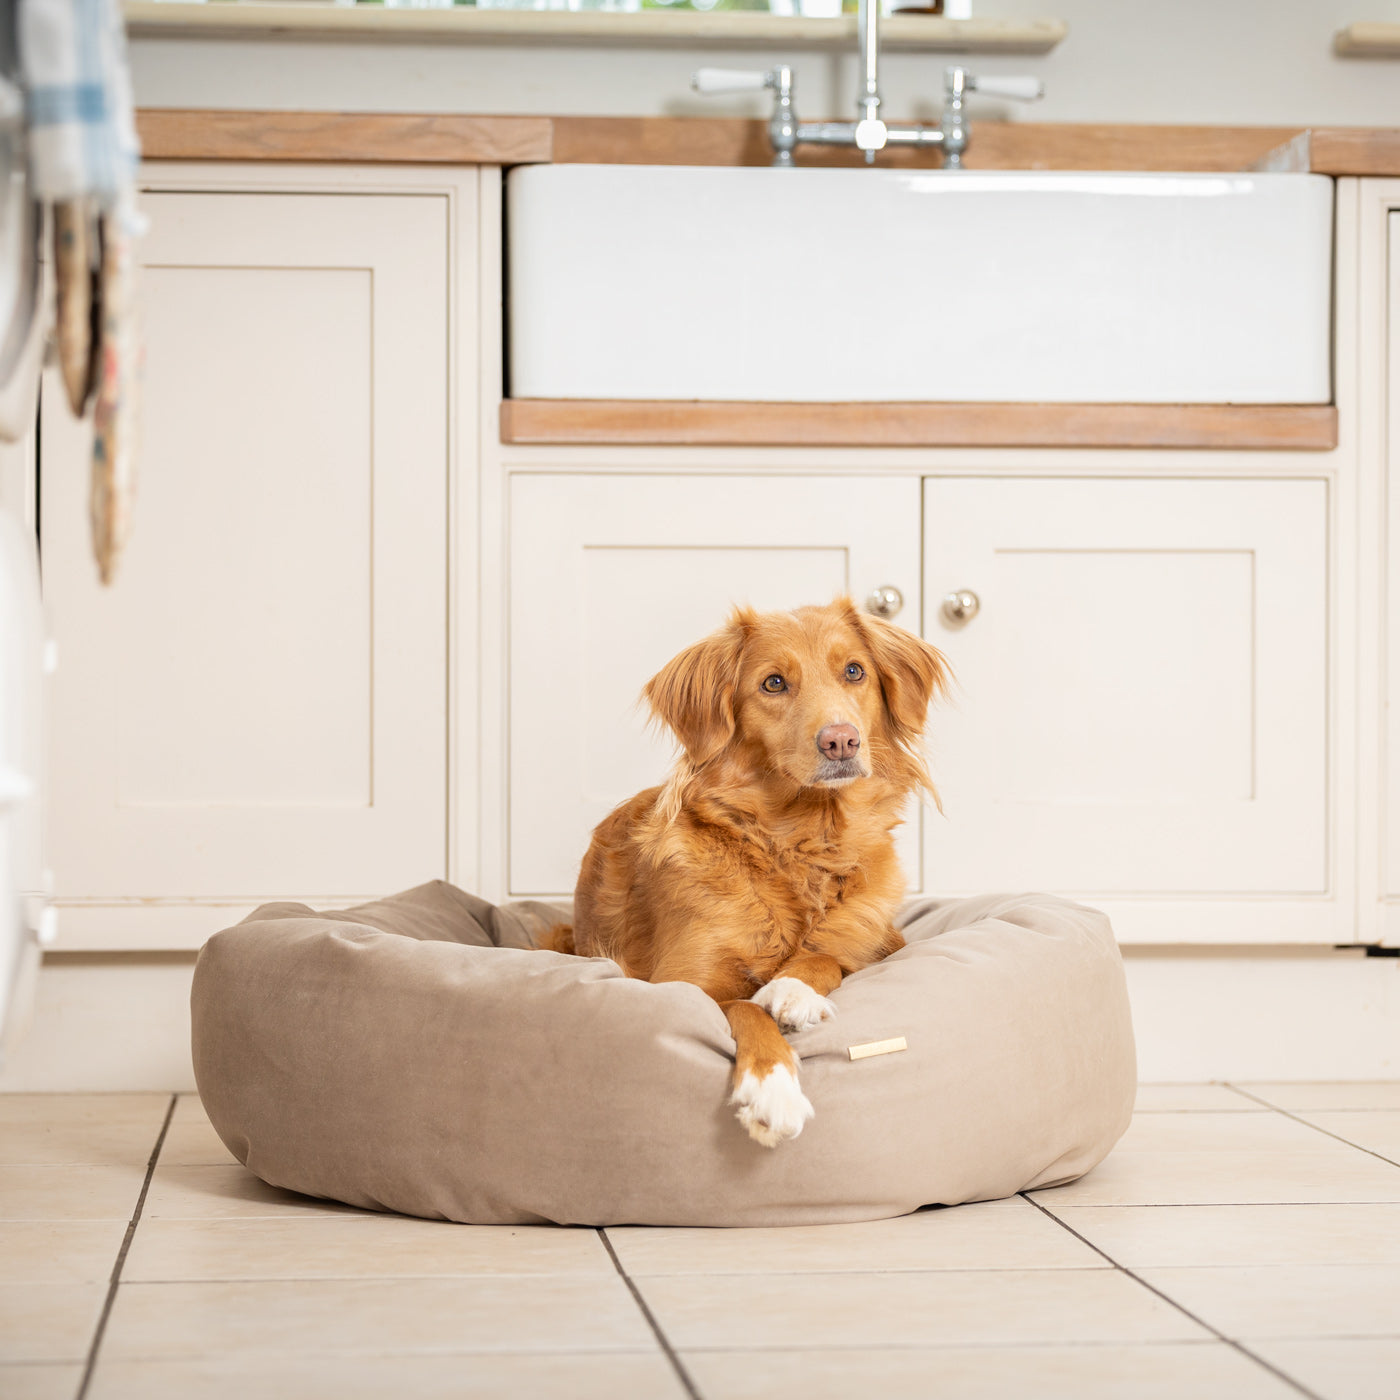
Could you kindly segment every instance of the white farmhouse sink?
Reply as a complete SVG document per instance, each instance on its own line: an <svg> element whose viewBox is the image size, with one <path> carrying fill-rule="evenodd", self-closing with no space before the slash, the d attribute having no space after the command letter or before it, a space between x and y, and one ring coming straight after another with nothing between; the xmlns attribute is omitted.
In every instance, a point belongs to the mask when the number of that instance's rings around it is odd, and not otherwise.
<svg viewBox="0 0 1400 1400"><path fill-rule="evenodd" d="M961 172L559 165L516 168L508 177L510 392L516 397L816 401L839 400L1312 403L1330 402L1329 355L1332 181L1315 175Z"/></svg>

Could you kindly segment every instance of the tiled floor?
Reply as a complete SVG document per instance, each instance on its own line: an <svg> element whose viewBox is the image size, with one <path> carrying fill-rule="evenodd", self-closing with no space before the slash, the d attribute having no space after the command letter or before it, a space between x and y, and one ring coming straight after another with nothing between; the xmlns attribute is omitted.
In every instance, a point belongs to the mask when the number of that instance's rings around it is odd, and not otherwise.
<svg viewBox="0 0 1400 1400"><path fill-rule="evenodd" d="M718 1400L963 1397L1236 1400L1304 1395L1340 1400L1400 1399L1400 1084L1144 1086L1133 1126L1108 1161L1080 1182L1031 1196L859 1225L763 1230L489 1228L378 1216L269 1189L231 1160L192 1096L0 1096L0 1396L7 1400L172 1400L510 1397L514 1400Z"/></svg>

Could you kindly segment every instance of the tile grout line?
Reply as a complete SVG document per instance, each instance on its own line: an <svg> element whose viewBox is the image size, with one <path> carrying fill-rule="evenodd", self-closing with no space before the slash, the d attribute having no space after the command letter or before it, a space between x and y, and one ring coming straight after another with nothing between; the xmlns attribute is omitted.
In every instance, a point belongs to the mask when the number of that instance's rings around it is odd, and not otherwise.
<svg viewBox="0 0 1400 1400"><path fill-rule="evenodd" d="M626 1272L604 1228L598 1228L598 1234L619 1275L629 1290L690 1400L703 1400L701 1393L665 1334L633 1279ZM77 1400L84 1400L81 1394Z"/></svg>
<svg viewBox="0 0 1400 1400"><path fill-rule="evenodd" d="M142 1186L116 1258L109 1283L108 1291L96 1326L75 1400L85 1400L94 1372L98 1355L118 1289L122 1270L140 1218L157 1162L178 1102L178 1094L172 1094L165 1116L148 1161Z"/></svg>
<svg viewBox="0 0 1400 1400"><path fill-rule="evenodd" d="M1400 1167L1400 1162L1313 1123L1291 1111L1272 1104L1248 1092L1233 1085L1228 1085L1234 1092L1263 1105L1275 1112L1339 1142L1370 1155L1390 1165ZM1330 1110L1311 1110L1317 1112L1325 1112Z"/></svg>
<svg viewBox="0 0 1400 1400"><path fill-rule="evenodd" d="M1374 1199L1272 1200L1241 1202L1234 1200L1190 1200L1169 1202L1117 1201L1076 1201L1076 1207L1107 1210L1210 1209L1229 1207L1252 1209L1259 1207L1338 1206L1367 1206L1400 1204L1400 1197Z"/></svg>
<svg viewBox="0 0 1400 1400"><path fill-rule="evenodd" d="M1230 1337L1121 1263L1092 1241L1025 1192L1019 1194L1038 1210L1107 1261L1112 1267L1158 1297L1221 1341L1278 1378L1309 1400L1324 1400L1319 1395L1251 1350L1238 1340Z"/></svg>

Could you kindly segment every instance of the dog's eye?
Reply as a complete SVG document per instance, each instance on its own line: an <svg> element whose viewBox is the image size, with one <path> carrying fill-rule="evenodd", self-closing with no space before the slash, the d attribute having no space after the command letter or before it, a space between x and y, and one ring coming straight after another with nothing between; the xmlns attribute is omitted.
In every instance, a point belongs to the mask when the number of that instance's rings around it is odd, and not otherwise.
<svg viewBox="0 0 1400 1400"><path fill-rule="evenodd" d="M787 689L785 679L779 674L771 674L762 683L763 690L769 693L779 693Z"/></svg>
<svg viewBox="0 0 1400 1400"><path fill-rule="evenodd" d="M847 680L853 682L859 681L863 678L865 673L863 667L857 663L852 662L848 664L845 670L845 675Z"/></svg>

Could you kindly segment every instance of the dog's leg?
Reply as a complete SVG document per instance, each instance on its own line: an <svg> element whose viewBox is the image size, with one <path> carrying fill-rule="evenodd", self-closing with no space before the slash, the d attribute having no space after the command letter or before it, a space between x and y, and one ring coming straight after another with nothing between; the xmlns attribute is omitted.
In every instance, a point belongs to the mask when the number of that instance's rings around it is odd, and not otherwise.
<svg viewBox="0 0 1400 1400"><path fill-rule="evenodd" d="M842 969L834 957L819 953L799 952L778 968L774 977L753 996L752 1001L765 1009L783 1031L801 1031L835 1015L836 1007L826 996L842 981Z"/></svg>
<svg viewBox="0 0 1400 1400"><path fill-rule="evenodd" d="M767 1011L750 1000L732 1000L721 1004L737 1046L731 1103L737 1108L737 1118L755 1141L769 1148L798 1135L814 1110L802 1092L797 1078L798 1058Z"/></svg>

